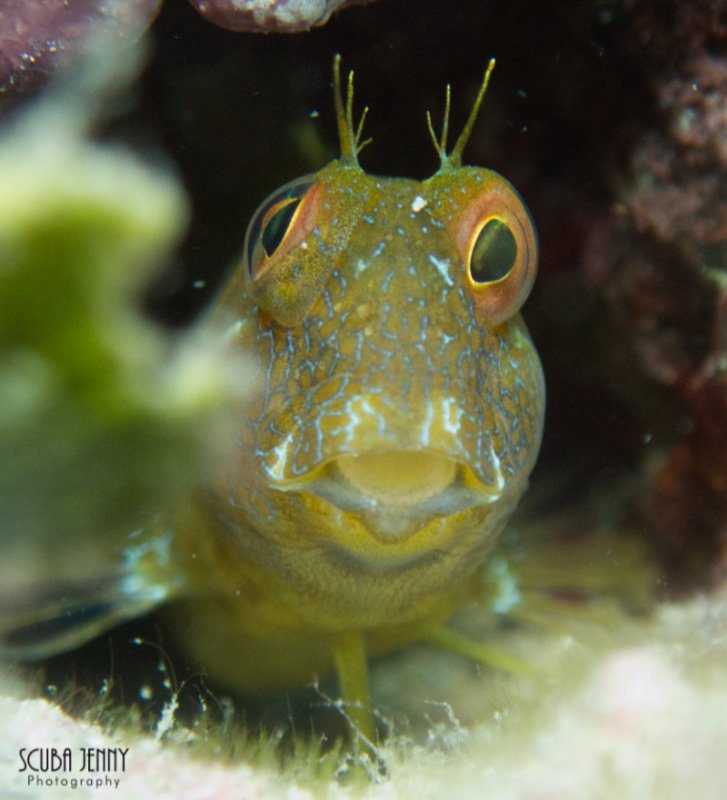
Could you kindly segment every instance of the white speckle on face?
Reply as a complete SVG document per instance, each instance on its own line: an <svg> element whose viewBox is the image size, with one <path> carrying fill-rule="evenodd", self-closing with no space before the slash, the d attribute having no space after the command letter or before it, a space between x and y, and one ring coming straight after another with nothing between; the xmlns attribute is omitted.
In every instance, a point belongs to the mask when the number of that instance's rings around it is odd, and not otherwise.
<svg viewBox="0 0 727 800"><path fill-rule="evenodd" d="M426 416L423 422L420 438L421 445L425 447L429 446L431 442L431 430L434 419L434 409L431 401L427 403Z"/></svg>
<svg viewBox="0 0 727 800"><path fill-rule="evenodd" d="M306 250L308 249L308 245L307 241L304 241L300 243L300 248L304 250Z"/></svg>
<svg viewBox="0 0 727 800"><path fill-rule="evenodd" d="M369 264L362 259L358 259L356 263L356 270L357 274L364 272L368 268Z"/></svg>
<svg viewBox="0 0 727 800"><path fill-rule="evenodd" d="M496 470L497 478L497 484L496 488L500 493L504 488L506 483L504 478L500 459L496 452L492 443L490 443L490 455L491 461Z"/></svg>
<svg viewBox="0 0 727 800"><path fill-rule="evenodd" d="M288 452L294 437L291 432L273 451L275 460L271 465L264 464L266 472L275 480L280 480L284 477L284 473L288 457Z"/></svg>
<svg viewBox="0 0 727 800"><path fill-rule="evenodd" d="M346 416L347 420L344 429L348 445L356 445L357 430L367 419L375 418L380 429L384 426L384 421L379 413L370 403L367 397L355 397L350 400L346 407Z"/></svg>
<svg viewBox="0 0 727 800"><path fill-rule="evenodd" d="M449 397L443 400L442 417L442 422L444 430L456 437L459 433L461 420L463 414L462 409L458 407L454 398Z"/></svg>
<svg viewBox="0 0 727 800"><path fill-rule="evenodd" d="M428 201L420 195L414 196L411 206L411 210L415 213L417 213L428 205Z"/></svg>
<svg viewBox="0 0 727 800"><path fill-rule="evenodd" d="M449 259L438 259L435 255L430 253L429 258L430 262L434 265L448 286L455 285L449 273L450 261Z"/></svg>

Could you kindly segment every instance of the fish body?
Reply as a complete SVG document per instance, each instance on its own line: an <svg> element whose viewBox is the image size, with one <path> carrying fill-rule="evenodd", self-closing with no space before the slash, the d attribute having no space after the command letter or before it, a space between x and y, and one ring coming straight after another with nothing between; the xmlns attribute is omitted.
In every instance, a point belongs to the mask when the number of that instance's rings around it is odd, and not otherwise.
<svg viewBox="0 0 727 800"><path fill-rule="evenodd" d="M243 260L219 299L212 316L230 321L230 343L255 357L260 391L241 409L239 438L202 499L204 520L179 526L179 541L196 559L184 566L195 599L175 614L184 640L200 664L227 683L243 690L272 690L307 683L333 666L336 638L354 631L363 637L366 653L377 653L417 638L423 624L446 622L456 608L474 598L481 568L523 492L537 456L542 430L545 392L541 364L518 309L531 288L538 258L535 231L523 202L509 183L492 170L448 164L426 181L370 176L360 169L353 144L347 156L274 192L261 206L249 227Z"/></svg>

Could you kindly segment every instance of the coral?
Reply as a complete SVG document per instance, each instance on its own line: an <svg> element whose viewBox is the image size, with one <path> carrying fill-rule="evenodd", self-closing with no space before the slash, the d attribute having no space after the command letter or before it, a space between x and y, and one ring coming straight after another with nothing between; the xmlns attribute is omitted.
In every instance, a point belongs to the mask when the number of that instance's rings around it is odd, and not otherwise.
<svg viewBox="0 0 727 800"><path fill-rule="evenodd" d="M0 96L15 97L30 93L47 80L55 71L71 62L95 40L108 43L114 40L135 41L155 19L163 0L9 0L5 0L0 8ZM246 0L190 0L191 4L200 15L215 25L236 31L291 33L302 31L325 24L334 13L348 6L369 4L372 0Z"/></svg>
<svg viewBox="0 0 727 800"><path fill-rule="evenodd" d="M133 40L144 31L158 11L162 0L75 0L69 3L65 0L5 0L0 9L0 96L25 94L41 83L58 68L68 63L96 37L111 40Z"/></svg>
<svg viewBox="0 0 727 800"><path fill-rule="evenodd" d="M221 27L236 31L247 31L288 33L304 31L316 26L324 25L334 13L348 6L367 4L374 0L282 0L246 0L242 3L237 0L189 0L194 9L207 20Z"/></svg>
<svg viewBox="0 0 727 800"><path fill-rule="evenodd" d="M727 776L723 747L727 733L727 696L725 692L725 626L727 619L724 599L661 608L653 625L637 625L623 618L599 648L569 636L549 637L548 650L556 650L557 672L549 679L520 676L494 681L453 663L452 658L421 651L379 666L375 683L389 683L391 696L427 711L426 740L422 745L396 737L379 750L388 767L388 776L353 787L336 782L334 753L319 759L314 748L289 756L282 771L265 745L245 751L245 745L198 719L199 729L185 729L178 721L150 736L128 729L105 734L100 725L75 721L44 699L17 701L6 685L0 685L0 780L13 797L139 798L281 798L307 800L314 798L437 798L448 795L466 800L492 796L507 800L578 799L588 797L634 800L655 796L684 800L698 791L699 800L722 800ZM19 750L36 746L69 748L77 766L81 747L128 747L126 770L92 775L75 770L35 776L50 781L52 786L29 786L29 774L20 772ZM54 787L55 780L100 779L100 786ZM544 639L537 633L528 635L528 650L540 653ZM236 754L231 763L219 755L230 750ZM466 728L459 723L463 713L472 719ZM118 787L105 785L105 778L119 779Z"/></svg>
<svg viewBox="0 0 727 800"><path fill-rule="evenodd" d="M685 578L706 552L714 560L727 543L727 323L727 187L724 176L727 165L727 26L720 22L717 4L675 5L683 26L666 62L662 36L652 17L650 3L643 3L640 18L642 39L650 42L653 67L651 81L662 124L648 129L632 152L628 172L624 174L619 191L620 213L591 232L591 252L586 268L598 273L596 250L609 254L601 287L623 325L629 329L644 372L668 388L683 407L682 431L644 494L644 514L668 558ZM706 49L705 44L722 41L722 47Z"/></svg>

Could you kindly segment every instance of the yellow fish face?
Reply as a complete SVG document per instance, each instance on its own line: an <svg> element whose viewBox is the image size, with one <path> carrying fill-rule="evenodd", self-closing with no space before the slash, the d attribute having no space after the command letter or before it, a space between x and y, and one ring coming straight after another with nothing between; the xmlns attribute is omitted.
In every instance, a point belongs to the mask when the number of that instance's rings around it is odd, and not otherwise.
<svg viewBox="0 0 727 800"><path fill-rule="evenodd" d="M480 565L524 490L541 442L545 386L539 360L518 311L531 289L537 266L536 236L528 211L511 185L493 171L469 167L442 170L425 182L367 176L357 165L338 160L317 173L284 186L261 205L248 230L244 261L220 300L221 310L237 319L233 335L258 361L262 392L241 414L243 422L234 458L225 464L212 489L215 510L248 558L282 576L297 593L317 598L309 622L339 628L342 617L366 627L386 624L395 613L400 623L420 613L420 604L447 591Z"/></svg>

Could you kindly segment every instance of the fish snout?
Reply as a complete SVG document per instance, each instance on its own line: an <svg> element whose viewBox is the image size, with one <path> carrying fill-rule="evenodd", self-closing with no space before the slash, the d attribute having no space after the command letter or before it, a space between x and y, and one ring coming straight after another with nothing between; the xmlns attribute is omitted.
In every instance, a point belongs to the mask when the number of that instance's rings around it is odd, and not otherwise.
<svg viewBox="0 0 727 800"><path fill-rule="evenodd" d="M395 396L377 386L343 375L327 380L309 392L295 397L266 420L257 439L256 455L269 487L283 491L301 491L316 494L342 508L397 511L428 508L432 513L445 514L474 503L493 502L507 489L510 476L497 451L502 448L495 439L495 421L482 400L464 386L449 385L449 392L433 386L427 391L401 391Z"/></svg>

